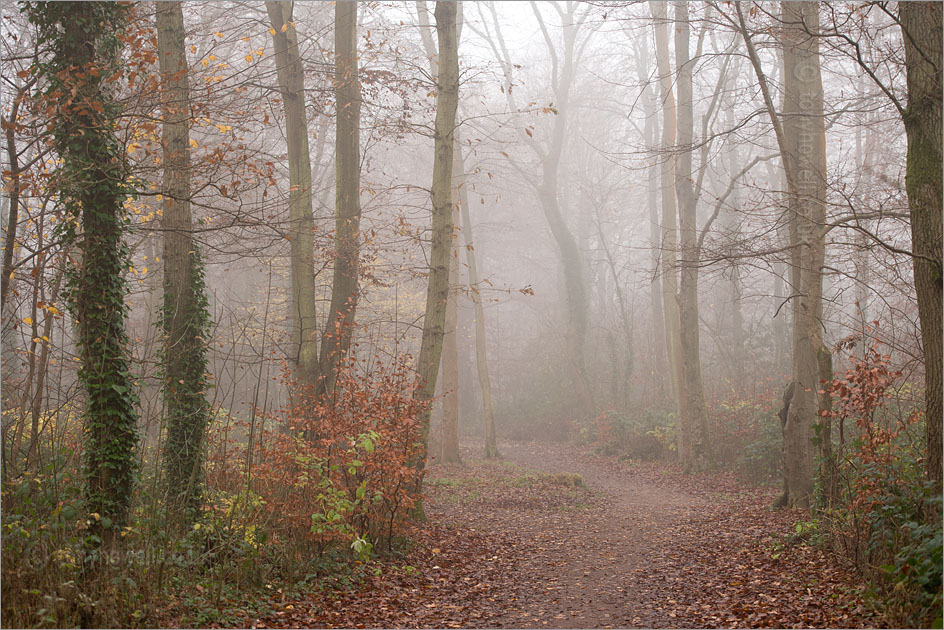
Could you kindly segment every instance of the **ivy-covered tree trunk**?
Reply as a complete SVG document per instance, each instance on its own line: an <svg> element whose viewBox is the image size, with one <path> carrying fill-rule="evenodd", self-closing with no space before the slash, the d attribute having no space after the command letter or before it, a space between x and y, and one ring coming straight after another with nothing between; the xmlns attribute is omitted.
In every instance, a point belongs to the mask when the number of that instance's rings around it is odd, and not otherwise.
<svg viewBox="0 0 944 630"><path fill-rule="evenodd" d="M65 217L60 235L66 243L74 242L81 252L81 262L69 271L67 303L75 319L81 368L78 375L87 403L83 415L83 450L87 500L92 534L107 543L126 519L134 481L136 445L138 441L136 399L129 363L125 297L127 288L123 274L129 266L129 251L123 240L126 222L125 202L133 191L129 185L125 149L115 133L115 124L122 112L108 81L120 74L121 41L118 36L124 28L127 6L109 2L48 2L23 5L31 22L37 25L42 44L47 45L52 56L36 65L45 87L44 96L55 150L62 162L53 179Z"/></svg>
<svg viewBox="0 0 944 630"><path fill-rule="evenodd" d="M417 367L420 386L419 397L429 402L434 396L442 349L446 306L449 290L449 263L453 231L452 216L453 212L452 181L454 142L459 80L456 25L457 13L455 2L438 1L434 12L438 37L439 63L437 103L434 133L434 164L431 194L432 206L431 247L428 284L421 347ZM423 448L418 465L422 470L425 466L425 455L429 437L430 409L426 409L421 420ZM419 503L414 516L420 520L424 519L423 506Z"/></svg>
<svg viewBox="0 0 944 630"><path fill-rule="evenodd" d="M207 387L207 341L209 333L209 318L202 264L192 233L191 196L191 169L189 127L190 107L189 78L185 49L185 34L181 2L163 2L157 4L157 27L159 62L162 75L163 169L164 304L161 321L165 337L161 358L163 373L163 396L166 413L167 434L164 449L165 479L169 509L186 522L199 511L201 499L204 438L209 418L209 407L205 394Z"/></svg>
<svg viewBox="0 0 944 630"><path fill-rule="evenodd" d="M914 274L925 364L927 447L927 475L939 488L942 482L942 314L942 69L942 14L944 7L938 2L900 2L899 6L901 27L904 35L908 93L908 104L903 116L908 141L906 187L910 210Z"/></svg>
<svg viewBox="0 0 944 630"><path fill-rule="evenodd" d="M323 382L319 390L328 395L333 391L339 367L350 346L358 295L358 280L360 241L360 159L359 132L361 100L356 43L358 2L336 2L335 7L335 86L337 107L336 124L336 197L335 261L330 310L321 344L320 363Z"/></svg>

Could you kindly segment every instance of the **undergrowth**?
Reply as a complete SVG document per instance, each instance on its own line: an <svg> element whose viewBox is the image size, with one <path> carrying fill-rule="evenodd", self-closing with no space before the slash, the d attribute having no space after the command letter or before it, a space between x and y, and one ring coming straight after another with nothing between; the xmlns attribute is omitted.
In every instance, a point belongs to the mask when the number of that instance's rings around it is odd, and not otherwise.
<svg viewBox="0 0 944 630"><path fill-rule="evenodd" d="M408 511L415 501L415 470L410 464L419 444L417 419L424 404L413 397L413 377L405 363L390 366L374 365L368 374L342 370L332 401L317 401L292 382L296 405L274 414L257 413L244 420L218 408L209 427L203 507L197 518L185 526L165 505L159 460L149 459L140 467L131 514L111 545L102 545L92 538L102 516L89 510L85 497L77 414L63 411L46 427L36 463L10 476L2 488L2 617L4 627L207 625L247 625L278 602L312 592L350 587L374 570L371 560L377 553L395 553L405 538Z"/></svg>

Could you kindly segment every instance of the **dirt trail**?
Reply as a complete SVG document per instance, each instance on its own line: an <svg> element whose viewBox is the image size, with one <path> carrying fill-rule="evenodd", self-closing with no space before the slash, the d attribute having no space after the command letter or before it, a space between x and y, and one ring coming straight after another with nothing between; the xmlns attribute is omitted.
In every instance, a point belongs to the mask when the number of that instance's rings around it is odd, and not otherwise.
<svg viewBox="0 0 944 630"><path fill-rule="evenodd" d="M705 501L680 490L660 486L595 459L586 458L567 445L504 443L502 451L505 461L523 469L545 473L579 473L590 494L572 506L549 506L529 501L527 489L518 499L460 513L463 521L480 529L510 533L515 543L515 579L499 597L488 625L554 627L671 626L675 620L652 605L652 594L660 589L659 577L651 574L654 559L667 554L659 542L673 527L696 514ZM438 514L445 519L453 515L447 508Z"/></svg>
<svg viewBox="0 0 944 630"><path fill-rule="evenodd" d="M585 453L571 445L503 443L504 460L481 460L480 447L463 449L464 465L433 464L428 470L426 511L430 521L414 531L410 549L371 565L375 574L353 591L297 603L252 625L260 627L510 627L514 628L697 627L866 627L880 623L868 615L853 584L855 577L823 549L792 536L795 521L809 519L807 513L768 510L777 489L750 488L726 473L686 475L659 464L632 464ZM575 483L575 472L587 487Z"/></svg>
<svg viewBox="0 0 944 630"><path fill-rule="evenodd" d="M586 454L573 446L541 443L503 443L503 463L476 461L468 450L464 466L433 466L430 471L432 494L431 520L501 545L495 556L483 558L476 564L503 563L488 570L489 587L469 609L486 611L468 616L423 617L419 624L501 627L860 627L872 623L848 586L847 575L824 550L793 542L771 551L802 514L767 510L775 490L746 488L729 475L683 475L656 465L635 465ZM572 473L580 474L587 489L568 487Z"/></svg>
<svg viewBox="0 0 944 630"><path fill-rule="evenodd" d="M665 532L697 513L705 502L679 490L655 485L647 481L579 455L571 447L530 444L505 444L503 454L507 460L524 468L549 473L575 473L580 475L593 495L592 508L558 513L552 527L547 527L546 518L527 519L528 530L518 533L538 547L536 555L521 559L520 567L528 576L529 580L520 584L504 615L492 620L501 625L537 625L552 627L656 626L672 625L672 618L650 608L648 595L656 585L651 582L650 569L654 558L664 556L666 551L659 543Z"/></svg>

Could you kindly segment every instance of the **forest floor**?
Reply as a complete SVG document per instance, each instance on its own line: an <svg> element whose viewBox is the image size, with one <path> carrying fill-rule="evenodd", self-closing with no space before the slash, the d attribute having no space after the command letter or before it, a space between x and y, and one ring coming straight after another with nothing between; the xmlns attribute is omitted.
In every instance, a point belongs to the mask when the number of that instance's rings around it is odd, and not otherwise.
<svg viewBox="0 0 944 630"><path fill-rule="evenodd" d="M416 531L413 545L402 555L379 560L374 571L357 588L329 597L282 602L271 616L250 621L256 627L317 626L374 627L875 627L883 622L867 608L853 574L836 557L810 542L803 511L769 511L776 490L749 486L728 474L685 475L663 464L635 464L586 453L573 446L536 443L502 443L503 460L481 460L479 450L463 449L464 465L433 465L428 472L427 526Z"/></svg>

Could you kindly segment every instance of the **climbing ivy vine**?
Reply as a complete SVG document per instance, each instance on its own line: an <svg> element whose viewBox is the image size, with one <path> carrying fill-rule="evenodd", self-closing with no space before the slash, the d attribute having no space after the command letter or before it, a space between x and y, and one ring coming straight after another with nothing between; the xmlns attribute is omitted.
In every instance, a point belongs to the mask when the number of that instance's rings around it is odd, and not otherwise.
<svg viewBox="0 0 944 630"><path fill-rule="evenodd" d="M209 388L207 345L211 325L205 280L205 267L199 251L195 245L190 257L190 280L187 298L178 302L170 292L165 292L161 322L168 339L161 352L161 360L165 406L167 417L167 435L164 449L165 473L169 504L189 520L198 515L202 498L202 469L206 429L211 415L205 391ZM174 311L181 304L184 316L174 323Z"/></svg>
<svg viewBox="0 0 944 630"><path fill-rule="evenodd" d="M129 367L124 274L130 263L129 249L123 238L131 227L124 205L134 193L124 146L116 134L116 122L123 111L114 94L123 72L121 62L121 36L130 4L106 2L36 2L22 5L31 23L35 24L44 53L32 67L40 80L39 102L44 109L50 143L61 160L53 179L59 205L65 217L58 230L58 237L79 252L68 273L67 302L75 321L81 366L78 376L86 396L83 420L83 455L87 501L93 542L107 541L126 519L135 476L135 449L138 441L137 420L137 397Z"/></svg>

